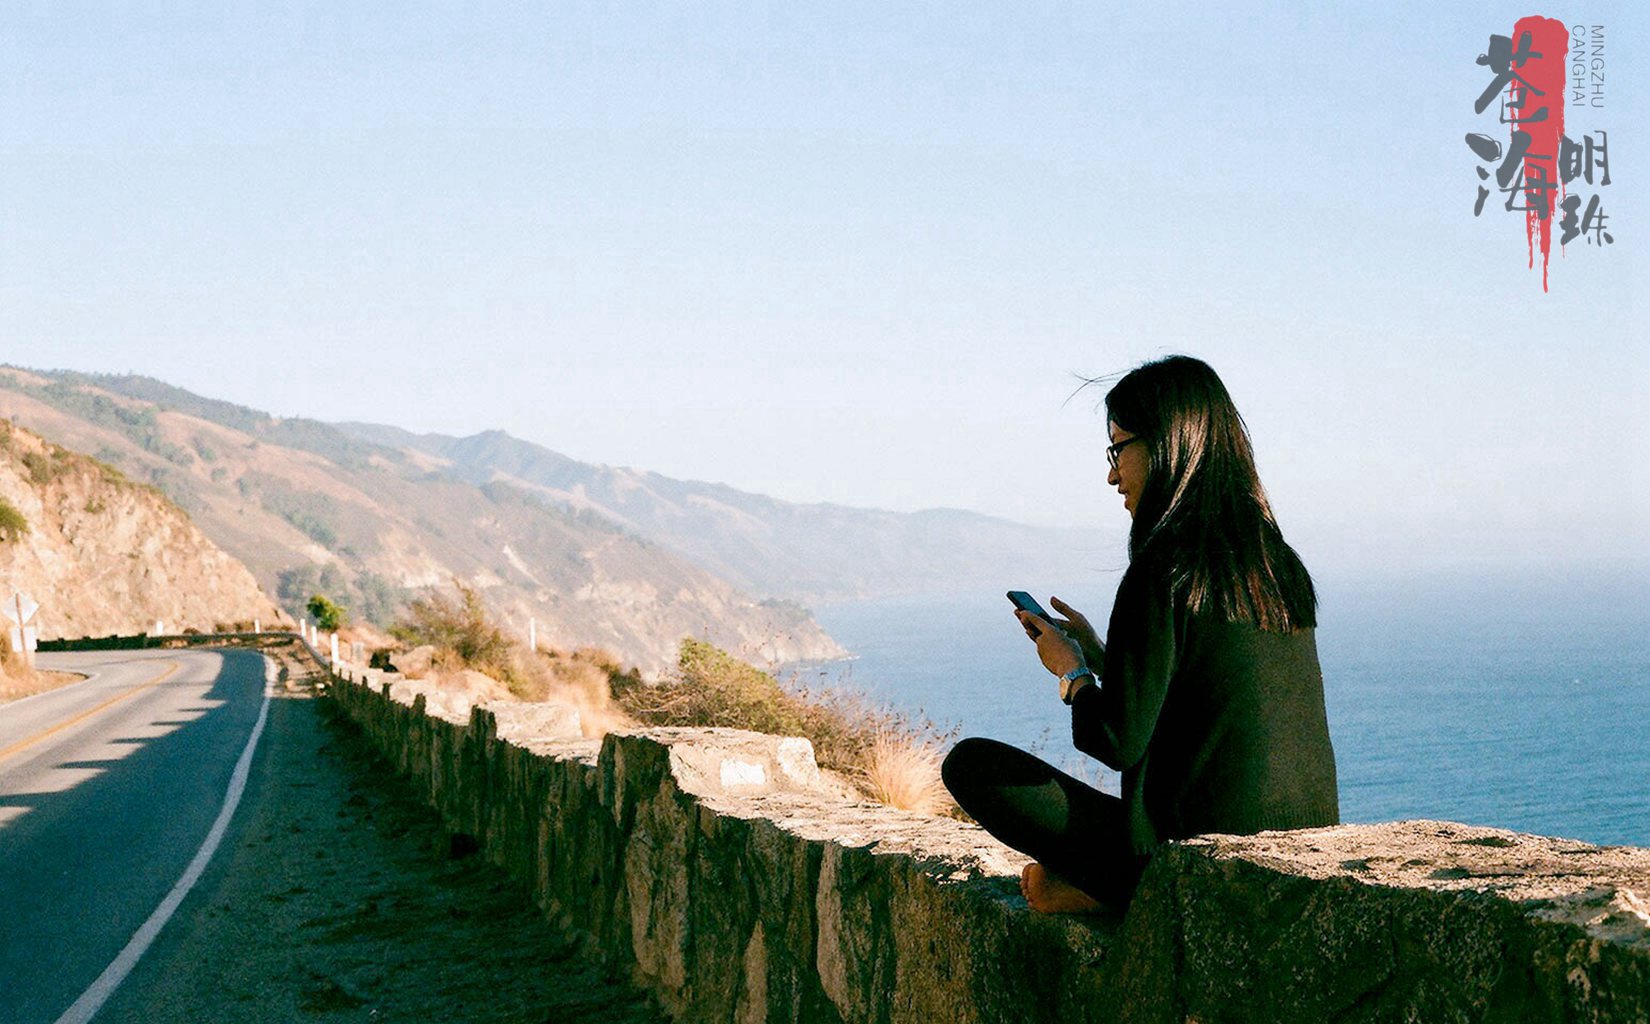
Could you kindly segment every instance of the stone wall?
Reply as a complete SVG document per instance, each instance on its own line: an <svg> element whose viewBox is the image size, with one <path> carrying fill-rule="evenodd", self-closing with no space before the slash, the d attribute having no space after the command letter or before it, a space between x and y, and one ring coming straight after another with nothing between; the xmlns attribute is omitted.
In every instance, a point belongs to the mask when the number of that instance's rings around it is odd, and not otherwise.
<svg viewBox="0 0 1650 1024"><path fill-rule="evenodd" d="M1194 840L1170 845L1151 864L1126 917L1052 918L1029 912L1016 889L1022 859L971 825L844 801L822 783L807 741L725 729L656 729L585 741L569 708L527 704L426 711L427 695L371 670L346 668L330 694L373 742L438 808L452 830L474 836L485 856L525 881L548 915L591 934L599 950L656 992L666 1010L681 1021L960 1022L1418 1021L1650 1021L1650 853L1441 822L1412 822Z"/></svg>

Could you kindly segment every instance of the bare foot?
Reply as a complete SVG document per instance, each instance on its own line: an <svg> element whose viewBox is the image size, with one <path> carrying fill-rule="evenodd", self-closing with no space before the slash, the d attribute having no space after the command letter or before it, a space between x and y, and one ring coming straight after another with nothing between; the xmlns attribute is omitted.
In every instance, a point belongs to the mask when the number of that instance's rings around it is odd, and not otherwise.
<svg viewBox="0 0 1650 1024"><path fill-rule="evenodd" d="M1023 869L1020 885L1021 892L1033 910L1043 913L1058 914L1077 914L1098 911L1102 904L1034 861Z"/></svg>

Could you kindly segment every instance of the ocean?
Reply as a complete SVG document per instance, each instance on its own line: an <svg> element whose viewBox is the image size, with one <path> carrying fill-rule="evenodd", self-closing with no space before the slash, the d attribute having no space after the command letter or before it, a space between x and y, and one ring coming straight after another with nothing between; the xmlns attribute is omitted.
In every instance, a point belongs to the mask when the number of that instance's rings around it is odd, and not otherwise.
<svg viewBox="0 0 1650 1024"><path fill-rule="evenodd" d="M1371 822L1412 818L1444 819L1610 844L1650 845L1650 580L1636 578L1529 579L1438 575L1399 581L1320 578L1318 643L1345 822ZM808 686L848 686L960 736L988 736L1018 745L1113 793L1118 776L1071 748L1067 711L1000 591L892 598L818 608L818 622L856 656L819 666L794 666L780 674ZM1052 591L1104 628L1117 578L1113 574L1061 589L1015 580L1047 606Z"/></svg>

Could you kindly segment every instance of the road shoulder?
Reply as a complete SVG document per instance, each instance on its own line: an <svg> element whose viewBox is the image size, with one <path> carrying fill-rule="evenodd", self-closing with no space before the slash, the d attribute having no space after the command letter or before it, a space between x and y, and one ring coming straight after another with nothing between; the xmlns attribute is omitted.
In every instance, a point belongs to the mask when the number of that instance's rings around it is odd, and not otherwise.
<svg viewBox="0 0 1650 1024"><path fill-rule="evenodd" d="M440 822L302 679L279 688L244 801L220 854L158 940L96 1020L165 1024L211 1020L218 1024L273 1021L662 1022L645 995L606 974L583 955L579 940L548 925L516 882L475 855L454 860Z"/></svg>

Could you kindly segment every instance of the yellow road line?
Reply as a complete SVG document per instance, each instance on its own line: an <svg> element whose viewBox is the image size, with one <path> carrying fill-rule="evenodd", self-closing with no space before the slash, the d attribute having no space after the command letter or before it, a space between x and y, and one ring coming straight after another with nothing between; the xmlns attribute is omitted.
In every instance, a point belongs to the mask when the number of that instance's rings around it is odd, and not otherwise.
<svg viewBox="0 0 1650 1024"><path fill-rule="evenodd" d="M99 713L113 705L134 695L159 685L179 670L181 663L171 662L171 667L151 681L123 692L90 709L82 712L35 735L16 742L4 748L0 748L0 761L32 745Z"/></svg>

